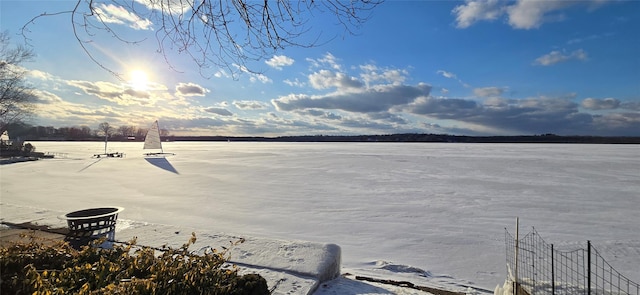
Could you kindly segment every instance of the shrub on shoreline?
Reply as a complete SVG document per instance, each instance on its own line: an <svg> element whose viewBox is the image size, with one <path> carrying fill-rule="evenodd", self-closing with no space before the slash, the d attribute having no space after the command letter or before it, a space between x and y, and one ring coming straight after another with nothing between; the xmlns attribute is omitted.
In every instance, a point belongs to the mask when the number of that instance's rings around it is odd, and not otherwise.
<svg viewBox="0 0 640 295"><path fill-rule="evenodd" d="M36 153L36 148L30 143L26 143L14 141L6 141L0 140L0 158L15 157L44 156L44 153Z"/></svg>
<svg viewBox="0 0 640 295"><path fill-rule="evenodd" d="M239 275L236 267L227 265L227 251L219 252L213 249L197 255L189 252L188 247L195 242L196 237L194 233L189 242L176 249L164 247L158 250L148 247L138 247L135 240L123 245L114 245L109 250L88 245L77 251L67 243L62 241L47 245L34 239L27 243L16 243L9 246L0 248L0 293L5 294L210 294L251 295L269 294L266 280L257 274ZM96 241L97 245L104 241Z"/></svg>

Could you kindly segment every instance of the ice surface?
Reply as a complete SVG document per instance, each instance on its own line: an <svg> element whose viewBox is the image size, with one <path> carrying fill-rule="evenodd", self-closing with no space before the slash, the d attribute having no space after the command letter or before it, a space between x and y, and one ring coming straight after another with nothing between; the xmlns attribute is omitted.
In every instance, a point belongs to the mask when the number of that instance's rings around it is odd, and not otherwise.
<svg viewBox="0 0 640 295"><path fill-rule="evenodd" d="M143 158L142 143L109 142L109 151L125 153L125 158L92 159L91 155L105 151L103 142L33 142L38 151L64 153L61 158L0 166L1 204L28 206L63 212L105 205L125 207L120 219L202 229L204 234L222 232L274 239L297 240L339 245L342 250L342 273L394 276L434 284L459 287L472 286L492 290L506 278L504 229L515 232L515 218L519 217L523 233L535 226L544 239L561 247L584 247L588 239L613 267L635 282L640 282L640 159L640 147L635 145L407 143L281 143L245 142L166 142L163 150L177 154L166 158L148 159Z"/></svg>

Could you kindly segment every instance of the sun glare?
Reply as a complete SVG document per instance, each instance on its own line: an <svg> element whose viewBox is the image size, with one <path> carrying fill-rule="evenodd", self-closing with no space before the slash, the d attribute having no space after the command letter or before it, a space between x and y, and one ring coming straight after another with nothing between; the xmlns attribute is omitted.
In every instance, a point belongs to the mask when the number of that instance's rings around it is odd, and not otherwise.
<svg viewBox="0 0 640 295"><path fill-rule="evenodd" d="M144 71L140 70L134 70L130 72L129 77L129 83L132 88L136 90L145 90L148 88L149 80L147 75Z"/></svg>

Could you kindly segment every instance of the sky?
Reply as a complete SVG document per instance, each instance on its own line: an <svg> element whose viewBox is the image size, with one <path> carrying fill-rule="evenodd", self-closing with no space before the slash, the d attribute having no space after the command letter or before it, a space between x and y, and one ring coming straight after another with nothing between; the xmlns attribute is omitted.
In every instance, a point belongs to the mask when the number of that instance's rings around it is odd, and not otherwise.
<svg viewBox="0 0 640 295"><path fill-rule="evenodd" d="M228 67L209 67L202 69L177 46L166 46L163 54L159 53L156 35L161 24L157 19L136 17L114 1L94 1L102 19L124 42L104 30L90 29L91 35L82 35L85 47L100 64L93 62L74 37L71 14L61 13L73 9L75 1L4 1L0 2L0 28L10 34L15 45L29 43L37 57L23 66L30 71L28 81L38 92L38 114L29 122L34 125L61 127L84 126L96 129L99 123L148 128L155 119L173 135L265 136L306 135L344 135L410 133L429 133L463 135L531 135L552 133L562 135L640 136L640 28L640 1L533 1L529 0L447 1L386 1L365 14L367 21L348 32L328 13L314 12L299 43L318 41L311 47L286 47L260 60L247 62L248 69L233 63ZM46 11L50 15L30 21ZM28 28L23 37L21 30L26 23Z"/></svg>

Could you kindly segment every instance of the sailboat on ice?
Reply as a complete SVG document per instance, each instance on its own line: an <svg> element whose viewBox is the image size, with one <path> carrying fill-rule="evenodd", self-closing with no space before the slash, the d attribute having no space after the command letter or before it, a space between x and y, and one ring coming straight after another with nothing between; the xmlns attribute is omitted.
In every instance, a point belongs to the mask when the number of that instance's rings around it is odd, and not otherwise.
<svg viewBox="0 0 640 295"><path fill-rule="evenodd" d="M152 152L146 153L143 155L148 156L171 155L176 155L173 153L165 153L163 150L161 141L160 136L160 132L159 128L158 121L156 120L146 134L143 149L161 150L158 152Z"/></svg>

